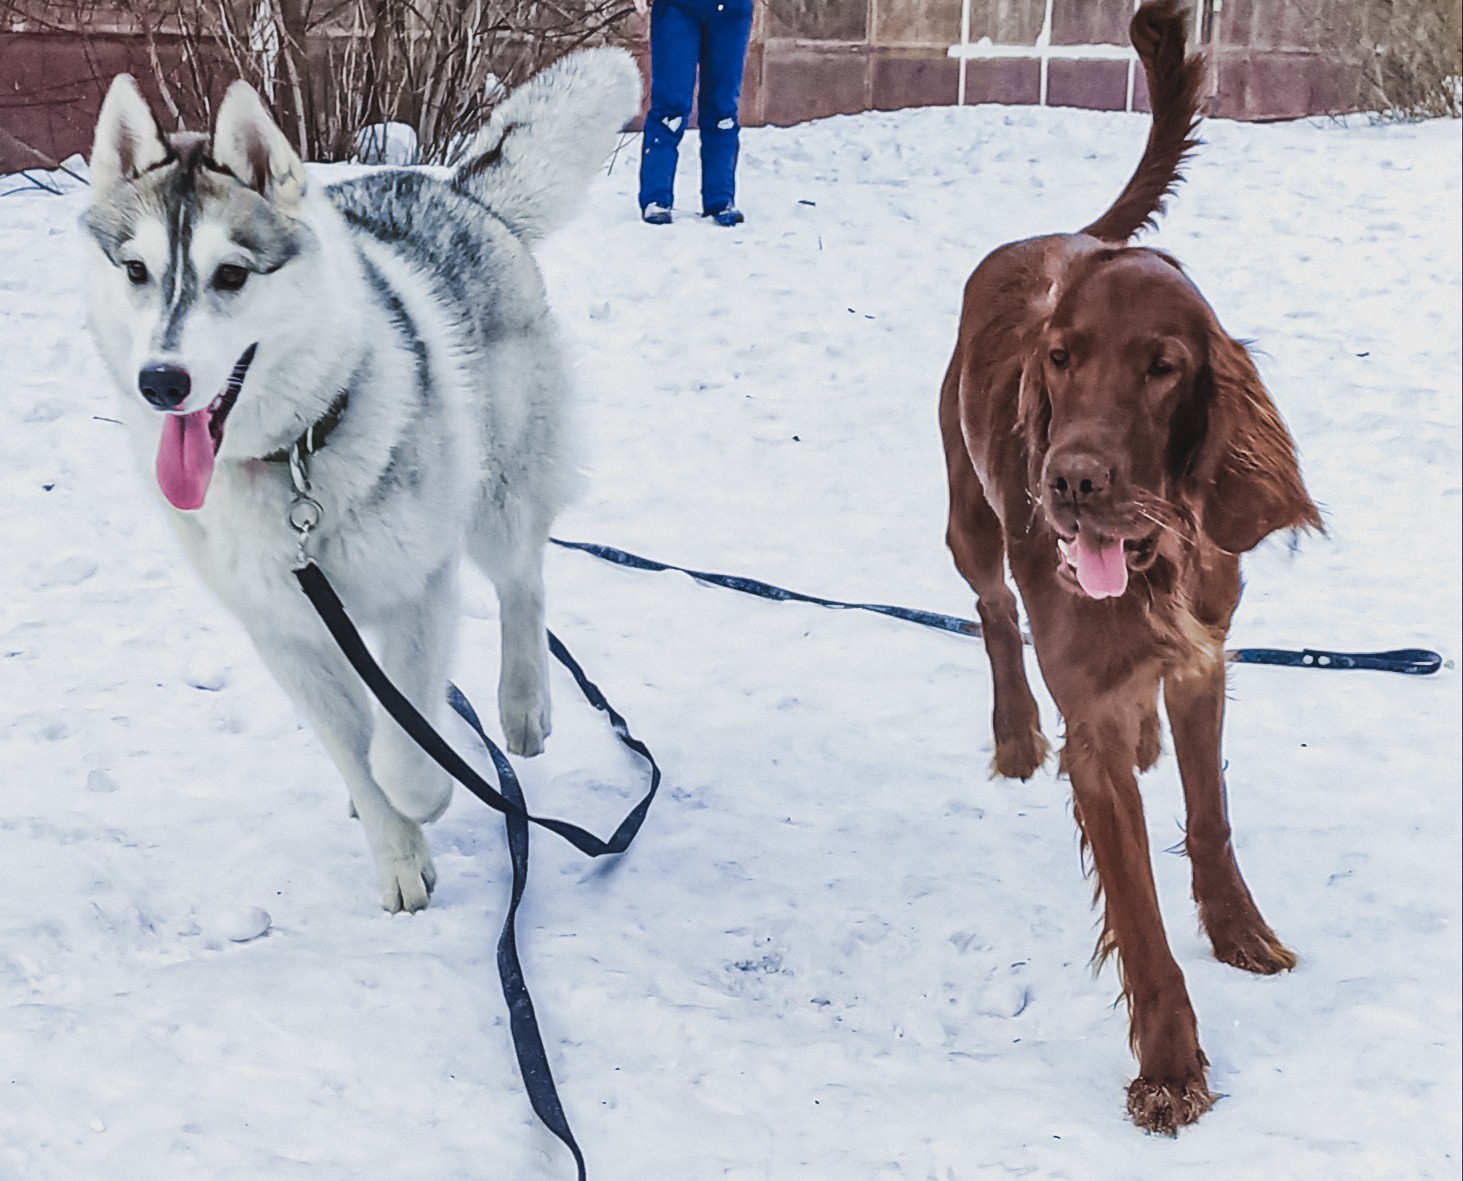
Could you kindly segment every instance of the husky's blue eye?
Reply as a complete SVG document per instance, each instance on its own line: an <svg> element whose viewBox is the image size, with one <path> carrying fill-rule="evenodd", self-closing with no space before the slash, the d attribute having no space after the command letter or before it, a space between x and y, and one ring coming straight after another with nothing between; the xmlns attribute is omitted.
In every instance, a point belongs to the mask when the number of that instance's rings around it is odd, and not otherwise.
<svg viewBox="0 0 1463 1181"><path fill-rule="evenodd" d="M217 268L213 278L213 285L218 291L233 292L240 290L245 284L250 273L243 267L231 264L224 264Z"/></svg>
<svg viewBox="0 0 1463 1181"><path fill-rule="evenodd" d="M138 261L130 261L125 264L125 269L130 282L135 285L144 285L149 278L146 266Z"/></svg>

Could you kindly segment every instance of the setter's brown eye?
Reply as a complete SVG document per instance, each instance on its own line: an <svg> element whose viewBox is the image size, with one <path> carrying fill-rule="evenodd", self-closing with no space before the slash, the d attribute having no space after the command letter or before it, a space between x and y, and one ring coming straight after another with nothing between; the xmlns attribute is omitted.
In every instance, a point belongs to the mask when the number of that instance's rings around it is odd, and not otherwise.
<svg viewBox="0 0 1463 1181"><path fill-rule="evenodd" d="M213 277L213 286L218 290L226 292L237 292L244 286L249 276L249 272L243 267L231 264L225 264L218 267Z"/></svg>
<svg viewBox="0 0 1463 1181"><path fill-rule="evenodd" d="M1153 359L1148 368L1148 375L1154 377L1162 377L1172 374L1177 368L1172 362L1160 357Z"/></svg>
<svg viewBox="0 0 1463 1181"><path fill-rule="evenodd" d="M1067 350L1062 348L1055 348L1049 351L1049 359L1054 366L1059 369L1064 369L1070 364L1070 356Z"/></svg>
<svg viewBox="0 0 1463 1181"><path fill-rule="evenodd" d="M147 283L149 277L146 266L141 261L130 261L125 264L125 269L130 282L139 286Z"/></svg>

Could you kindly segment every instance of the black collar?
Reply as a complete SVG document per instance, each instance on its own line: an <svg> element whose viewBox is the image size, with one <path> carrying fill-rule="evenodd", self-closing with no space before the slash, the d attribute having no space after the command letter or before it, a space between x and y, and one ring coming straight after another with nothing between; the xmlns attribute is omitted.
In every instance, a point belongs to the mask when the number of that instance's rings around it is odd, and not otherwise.
<svg viewBox="0 0 1463 1181"><path fill-rule="evenodd" d="M324 415L305 430L294 443L260 457L263 462L286 462L295 448L303 448L305 454L313 454L323 447L327 439L339 425L349 405L349 390L342 390L333 401Z"/></svg>

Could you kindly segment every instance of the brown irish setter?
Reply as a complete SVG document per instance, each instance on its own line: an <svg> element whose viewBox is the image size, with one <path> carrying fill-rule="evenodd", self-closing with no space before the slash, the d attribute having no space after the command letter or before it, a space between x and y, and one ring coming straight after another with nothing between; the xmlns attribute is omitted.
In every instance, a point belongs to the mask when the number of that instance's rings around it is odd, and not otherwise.
<svg viewBox="0 0 1463 1181"><path fill-rule="evenodd" d="M1322 525L1300 478L1293 442L1243 346L1225 333L1208 304L1171 256L1125 243L1158 213L1194 140L1203 59L1185 56L1186 20L1171 0L1157 0L1136 12L1129 30L1148 77L1153 126L1139 167L1113 206L1085 230L1009 243L986 257L966 284L958 340L943 386L940 416L951 490L947 542L959 570L975 591L994 683L995 771L1029 779L1050 753L1024 669L1016 599L1003 577L1007 560L1024 603L1042 673L1066 725L1059 767L1071 780L1076 816L1106 909L1096 962L1116 954L1140 1073L1128 1088L1127 1109L1139 1127L1167 1134L1196 1119L1214 1103L1183 975L1169 948L1158 906L1137 779L1160 755L1158 700L1161 685L1187 801L1186 845L1200 920L1218 959L1250 972L1277 973L1297 963L1263 919L1240 873L1231 844L1221 760L1226 632L1240 592L1240 556L1273 531Z"/></svg>

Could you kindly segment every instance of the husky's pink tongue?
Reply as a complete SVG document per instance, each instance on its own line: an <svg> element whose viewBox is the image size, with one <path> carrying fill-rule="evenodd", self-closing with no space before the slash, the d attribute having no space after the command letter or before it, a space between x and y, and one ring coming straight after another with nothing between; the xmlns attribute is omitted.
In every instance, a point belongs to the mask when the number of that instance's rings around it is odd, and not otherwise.
<svg viewBox="0 0 1463 1181"><path fill-rule="evenodd" d="M214 444L209 430L210 410L206 409L183 415L168 414L164 420L157 459L156 474L162 493L174 507L183 510L196 510L203 505L214 467Z"/></svg>
<svg viewBox="0 0 1463 1181"><path fill-rule="evenodd" d="M1077 579L1083 590L1094 599L1121 596L1127 587L1128 575L1122 540L1102 539L1094 543L1086 535L1079 533L1072 548L1074 554Z"/></svg>

